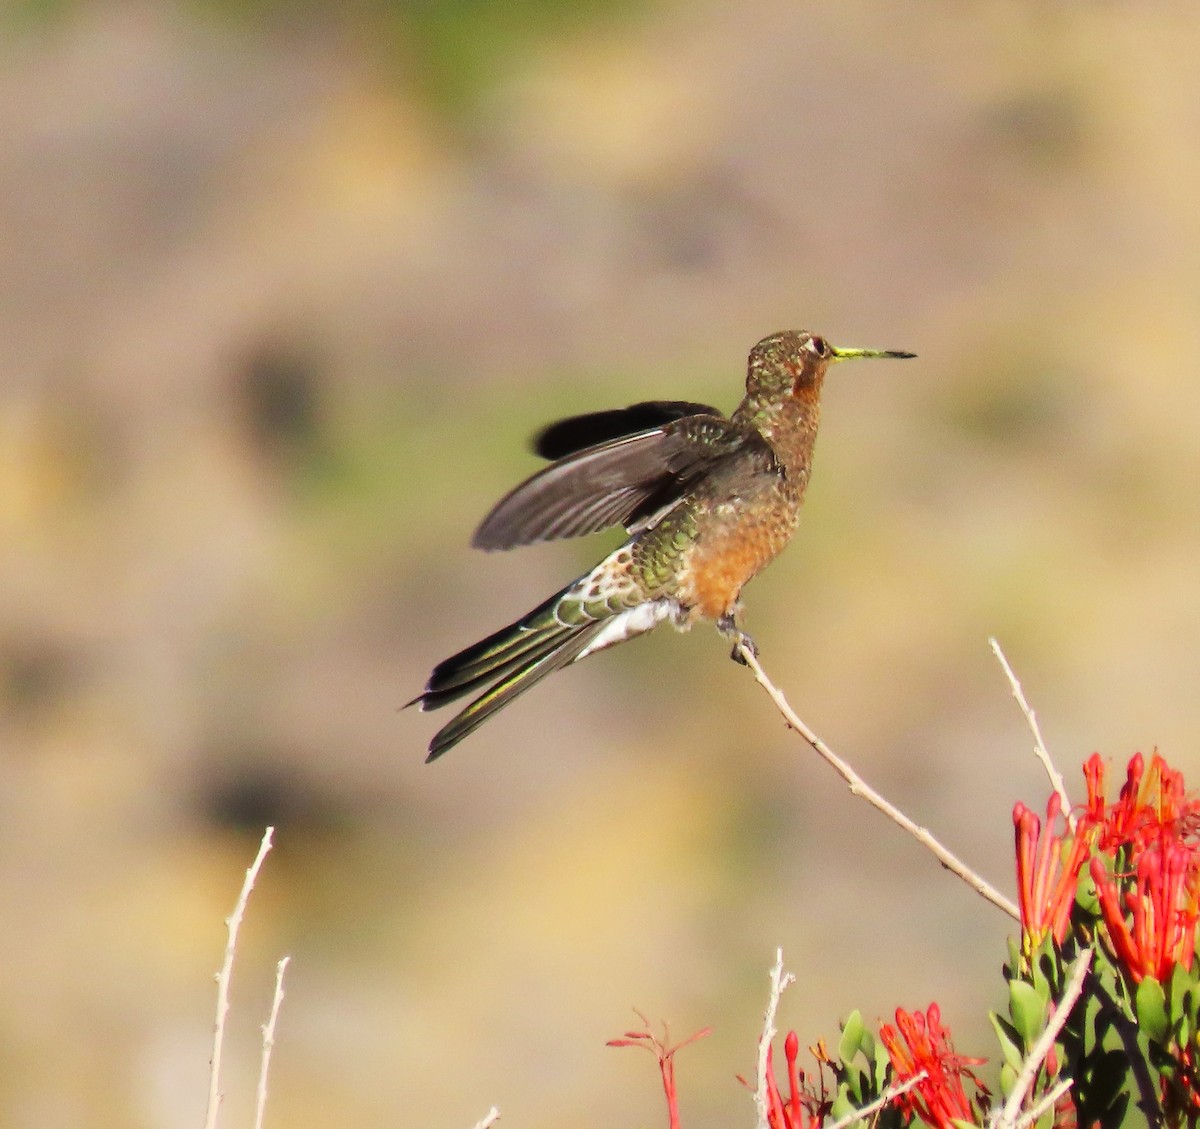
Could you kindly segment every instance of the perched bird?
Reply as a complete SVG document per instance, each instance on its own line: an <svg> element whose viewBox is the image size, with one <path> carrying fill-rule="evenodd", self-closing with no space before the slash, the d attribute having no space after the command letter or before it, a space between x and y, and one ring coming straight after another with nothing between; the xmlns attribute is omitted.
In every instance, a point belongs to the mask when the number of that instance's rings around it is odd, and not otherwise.
<svg viewBox="0 0 1200 1129"><path fill-rule="evenodd" d="M683 631L699 620L711 620L733 644L733 657L740 660L739 645L754 646L741 627L741 589L784 548L797 528L819 423L821 386L830 364L852 358L912 358L912 353L835 347L816 334L790 330L762 339L749 353L745 398L728 418L709 405L679 401L655 401L568 418L546 427L534 440L534 451L552 463L507 494L486 517L472 539L475 547L491 550L589 534L621 523L631 536L595 567L511 625L436 665L415 704L428 711L483 691L432 739L427 760L434 760L476 729L483 721L552 672L666 622Z"/></svg>

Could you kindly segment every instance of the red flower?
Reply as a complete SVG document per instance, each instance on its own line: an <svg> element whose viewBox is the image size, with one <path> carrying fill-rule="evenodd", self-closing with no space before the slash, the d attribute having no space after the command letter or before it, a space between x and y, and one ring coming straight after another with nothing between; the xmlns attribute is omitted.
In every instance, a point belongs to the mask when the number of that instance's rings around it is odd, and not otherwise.
<svg viewBox="0 0 1200 1129"><path fill-rule="evenodd" d="M1066 936L1071 911L1074 904L1079 873L1090 852L1096 829L1091 817L1092 804L1074 832L1061 833L1054 829L1062 811L1060 797L1055 791L1047 803L1045 828L1034 813L1018 801L1012 814L1015 830L1018 897L1026 956L1035 952L1047 935L1052 934L1056 944L1061 946ZM1089 801L1091 797L1091 782L1089 778Z"/></svg>
<svg viewBox="0 0 1200 1129"><path fill-rule="evenodd" d="M1091 824L1098 824L1104 821L1106 811L1105 766L1103 758L1097 753L1093 753L1083 765L1088 797L1083 820Z"/></svg>
<svg viewBox="0 0 1200 1129"><path fill-rule="evenodd" d="M712 1029L704 1028L675 1045L669 1045L669 1030L664 1022L662 1039L650 1033L649 1022L641 1012L635 1012L643 1022L647 1030L626 1032L622 1038L608 1040L607 1046L638 1046L650 1050L656 1056L668 1105L670 1129L680 1129L680 1122L674 1070L674 1055L679 1049L709 1035Z"/></svg>
<svg viewBox="0 0 1200 1129"><path fill-rule="evenodd" d="M1159 755L1155 752L1148 771L1144 771L1144 758L1138 753L1129 762L1126 781L1117 800L1102 817L1101 849L1112 850L1128 845L1137 852L1153 844L1165 832L1180 840L1191 840L1194 847L1200 825L1200 801L1187 796L1182 773L1171 769ZM1101 768L1096 783L1102 801L1103 773ZM1091 808L1093 780L1089 777L1089 808ZM1089 764L1099 759L1094 755Z"/></svg>
<svg viewBox="0 0 1200 1129"><path fill-rule="evenodd" d="M1136 983L1149 975L1163 983L1177 964L1189 970L1194 956L1197 923L1200 912L1200 856L1196 834L1200 825L1200 802L1187 796L1182 774L1172 769L1155 753L1147 771L1140 753L1131 759L1119 798L1106 812L1102 807L1103 769L1095 767L1096 757L1088 761L1089 813L1094 809L1094 794L1101 798L1100 814L1094 819L1099 830L1098 844L1112 865L1098 855L1089 866L1113 951Z"/></svg>
<svg viewBox="0 0 1200 1129"><path fill-rule="evenodd" d="M896 1010L896 1027L886 1024L881 1026L880 1037L890 1055L896 1082L902 1083L925 1071L925 1077L896 1100L904 1109L936 1129L953 1129L954 1119L974 1121L977 1115L966 1095L962 1079L968 1078L975 1087L986 1094L986 1089L969 1068L987 1060L967 1058L956 1054L951 1044L948 1031L941 1026L939 1006L934 1002L925 1013L917 1012L911 1015L902 1009Z"/></svg>
<svg viewBox="0 0 1200 1129"><path fill-rule="evenodd" d="M825 1093L823 1076L820 1094L807 1083L804 1072L798 1069L799 1039L794 1031L789 1031L784 1044L789 1090L787 1099L783 1099L774 1075L773 1048L767 1048L767 1117L769 1129L820 1129L830 1105ZM828 1060L822 1044L811 1049L821 1069Z"/></svg>
<svg viewBox="0 0 1200 1129"><path fill-rule="evenodd" d="M1107 930L1117 956L1136 983L1148 975L1165 984L1177 964L1189 971L1195 949L1200 874L1193 851L1178 841L1166 840L1138 853L1132 882L1126 876L1119 884L1125 888L1123 906L1116 877L1110 873L1100 857L1093 858L1090 868ZM1132 926L1126 921L1125 910L1132 916Z"/></svg>

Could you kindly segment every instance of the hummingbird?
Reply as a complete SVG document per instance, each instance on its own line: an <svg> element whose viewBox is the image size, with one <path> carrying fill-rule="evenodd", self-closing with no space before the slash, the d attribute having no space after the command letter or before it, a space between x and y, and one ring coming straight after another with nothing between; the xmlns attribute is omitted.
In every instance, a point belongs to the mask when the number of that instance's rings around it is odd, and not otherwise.
<svg viewBox="0 0 1200 1129"><path fill-rule="evenodd" d="M622 524L629 538L590 570L513 623L436 665L422 693L408 703L428 711L478 693L430 742L427 763L447 752L488 718L553 672L665 623L684 631L700 620L712 622L733 645L733 658L744 663L740 647L757 648L742 627L742 588L780 553L795 533L811 472L824 378L831 365L854 358L913 358L910 352L838 347L808 331L784 331L762 339L749 352L745 398L728 417L712 406L684 401L651 401L565 418L544 428L533 440L534 452L550 463L499 500L472 537L474 548L496 550L584 535Z"/></svg>

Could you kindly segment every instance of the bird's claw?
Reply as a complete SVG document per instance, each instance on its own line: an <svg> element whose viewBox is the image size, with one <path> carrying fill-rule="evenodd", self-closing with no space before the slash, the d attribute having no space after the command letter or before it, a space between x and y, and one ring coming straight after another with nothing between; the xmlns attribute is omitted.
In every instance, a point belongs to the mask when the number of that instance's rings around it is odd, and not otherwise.
<svg viewBox="0 0 1200 1129"><path fill-rule="evenodd" d="M744 652L748 652L754 658L758 658L758 647L752 638L744 632L740 631L736 635L730 658L740 665L745 666L749 665Z"/></svg>
<svg viewBox="0 0 1200 1129"><path fill-rule="evenodd" d="M732 639L733 645L730 658L743 667L748 665L743 649L753 657L758 658L758 648L751 636L740 628L732 615L728 615L720 618L717 622L718 629L728 638Z"/></svg>

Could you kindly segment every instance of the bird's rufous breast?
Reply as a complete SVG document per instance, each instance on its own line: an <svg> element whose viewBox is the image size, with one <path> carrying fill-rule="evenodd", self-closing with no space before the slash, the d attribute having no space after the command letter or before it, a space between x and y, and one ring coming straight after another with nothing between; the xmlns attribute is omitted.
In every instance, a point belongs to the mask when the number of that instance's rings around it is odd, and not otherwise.
<svg viewBox="0 0 1200 1129"><path fill-rule="evenodd" d="M702 617L713 621L732 613L743 586L769 563L785 546L795 530L799 513L792 507L771 506L758 511L742 511L724 521L718 520L707 526L681 562L678 600Z"/></svg>

